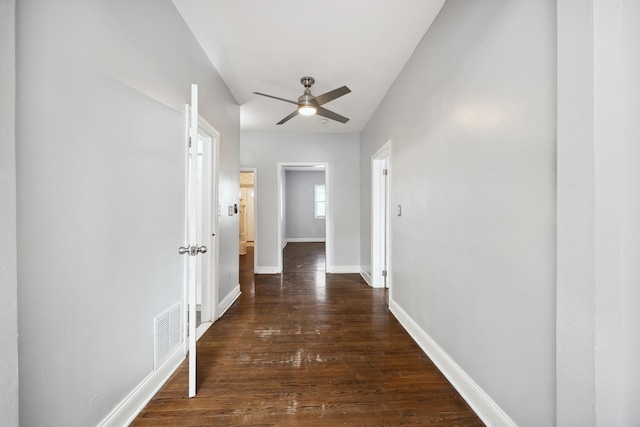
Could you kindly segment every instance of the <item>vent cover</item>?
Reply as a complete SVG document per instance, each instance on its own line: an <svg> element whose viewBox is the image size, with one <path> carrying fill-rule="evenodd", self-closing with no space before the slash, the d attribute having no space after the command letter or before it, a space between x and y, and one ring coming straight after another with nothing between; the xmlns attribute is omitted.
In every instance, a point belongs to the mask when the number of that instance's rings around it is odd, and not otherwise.
<svg viewBox="0 0 640 427"><path fill-rule="evenodd" d="M181 341L181 303L177 302L166 310L154 318L154 369L157 369L162 364Z"/></svg>

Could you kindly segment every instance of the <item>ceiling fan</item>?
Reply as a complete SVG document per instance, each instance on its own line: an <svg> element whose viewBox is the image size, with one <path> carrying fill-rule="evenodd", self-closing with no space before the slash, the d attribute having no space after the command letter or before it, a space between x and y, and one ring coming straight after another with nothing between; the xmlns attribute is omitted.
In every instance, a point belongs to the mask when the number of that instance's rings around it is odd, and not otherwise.
<svg viewBox="0 0 640 427"><path fill-rule="evenodd" d="M349 119L336 113L322 107L322 105L351 92L347 85L315 97L311 94L310 87L316 82L312 77L306 76L301 78L301 82L305 89L303 95L299 97L297 102L262 93L258 92L252 92L255 94L287 102L298 106L297 110L292 113L276 124L281 125L289 120L299 114L304 115L311 115L316 114L345 124Z"/></svg>

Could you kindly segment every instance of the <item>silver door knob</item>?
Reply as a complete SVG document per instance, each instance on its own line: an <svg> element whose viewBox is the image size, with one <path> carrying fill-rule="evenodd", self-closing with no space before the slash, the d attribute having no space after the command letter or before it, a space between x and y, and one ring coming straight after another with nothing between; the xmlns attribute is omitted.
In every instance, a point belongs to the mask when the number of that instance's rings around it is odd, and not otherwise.
<svg viewBox="0 0 640 427"><path fill-rule="evenodd" d="M191 256L195 256L199 253L206 253L208 249L207 248L206 246L192 246L188 247L179 247L178 252L182 255L186 254Z"/></svg>

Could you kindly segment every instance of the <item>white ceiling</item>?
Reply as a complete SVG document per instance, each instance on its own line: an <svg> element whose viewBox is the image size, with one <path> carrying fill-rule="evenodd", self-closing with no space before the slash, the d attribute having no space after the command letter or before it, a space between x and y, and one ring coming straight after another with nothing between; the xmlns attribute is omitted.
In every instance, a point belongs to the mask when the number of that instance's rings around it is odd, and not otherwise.
<svg viewBox="0 0 640 427"><path fill-rule="evenodd" d="M442 6L445 0L172 0L175 5L240 105L242 130L250 131L343 132L357 133L362 130L411 55ZM345 124L330 120L325 124L320 123L321 116L304 117L299 115L281 126L275 124L296 109L294 105L252 94L256 91L295 101L304 91L299 78L308 75L314 77L315 83L311 90L317 96L346 84L352 92L323 106L351 119Z"/></svg>

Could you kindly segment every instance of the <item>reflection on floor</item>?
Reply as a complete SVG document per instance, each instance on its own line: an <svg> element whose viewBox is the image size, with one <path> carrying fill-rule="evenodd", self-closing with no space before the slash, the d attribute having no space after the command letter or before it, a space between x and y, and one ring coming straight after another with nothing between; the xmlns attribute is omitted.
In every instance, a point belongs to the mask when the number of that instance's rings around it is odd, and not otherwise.
<svg viewBox="0 0 640 427"><path fill-rule="evenodd" d="M254 247L247 246L246 250L246 254L239 256L239 272L249 272L253 273L254 265Z"/></svg>

